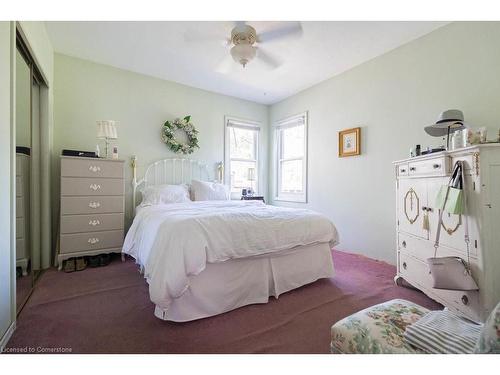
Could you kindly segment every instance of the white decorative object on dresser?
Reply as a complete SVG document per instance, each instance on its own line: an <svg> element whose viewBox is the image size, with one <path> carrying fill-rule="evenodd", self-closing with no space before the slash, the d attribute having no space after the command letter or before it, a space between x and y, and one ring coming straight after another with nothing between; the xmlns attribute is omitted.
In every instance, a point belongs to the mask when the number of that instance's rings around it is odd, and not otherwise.
<svg viewBox="0 0 500 375"><path fill-rule="evenodd" d="M60 220L60 237L58 261L61 270L63 260L74 257L96 255L104 253L121 253L124 235L124 160L118 160L95 158L61 156L61 197Z"/></svg>
<svg viewBox="0 0 500 375"><path fill-rule="evenodd" d="M21 268L23 276L27 276L28 272L27 272L31 251L31 243L29 226L30 224L30 170L30 155L23 153L16 153L16 266Z"/></svg>
<svg viewBox="0 0 500 375"><path fill-rule="evenodd" d="M395 162L397 201L397 272L395 280L399 286L401 278L447 307L461 313L474 320L483 321L500 300L500 232L498 223L500 219L500 145L495 144L477 145L453 151L447 151L416 157ZM440 210L435 201L441 186L448 183L454 163L459 160L463 161L465 172L465 192L467 196L466 214L468 219L470 242L470 259L473 277L479 286L479 291L446 290L433 288L432 280L426 260L434 256L434 243ZM437 256L457 256L467 260L467 251L464 228L464 220L461 216L445 213Z"/></svg>

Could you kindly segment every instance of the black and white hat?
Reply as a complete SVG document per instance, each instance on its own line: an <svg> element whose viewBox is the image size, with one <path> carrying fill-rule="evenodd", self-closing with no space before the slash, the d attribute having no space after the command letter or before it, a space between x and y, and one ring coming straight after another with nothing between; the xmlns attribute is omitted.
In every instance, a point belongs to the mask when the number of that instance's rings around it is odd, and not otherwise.
<svg viewBox="0 0 500 375"><path fill-rule="evenodd" d="M450 109L443 112L439 115L438 119L435 124L425 127L424 129L429 135L437 137L440 136L444 136L455 131L465 128L464 116L462 111L454 109Z"/></svg>

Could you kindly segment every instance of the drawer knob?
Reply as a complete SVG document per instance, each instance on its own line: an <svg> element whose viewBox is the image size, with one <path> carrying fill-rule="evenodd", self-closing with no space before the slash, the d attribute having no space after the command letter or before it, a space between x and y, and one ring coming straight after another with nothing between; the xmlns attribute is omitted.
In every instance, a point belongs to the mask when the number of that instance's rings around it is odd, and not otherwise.
<svg viewBox="0 0 500 375"><path fill-rule="evenodd" d="M89 205L89 207L95 209L101 206L100 202L90 202Z"/></svg>
<svg viewBox="0 0 500 375"><path fill-rule="evenodd" d="M402 173L405 173L407 171L405 170L407 169L404 168L400 169L401 174Z"/></svg>
<svg viewBox="0 0 500 375"><path fill-rule="evenodd" d="M469 304L469 300L467 296L465 295L463 295L461 299L461 300L464 305L468 305Z"/></svg>
<svg viewBox="0 0 500 375"><path fill-rule="evenodd" d="M402 241L402 247L405 248L406 248L406 244L407 246L406 241Z"/></svg>
<svg viewBox="0 0 500 375"><path fill-rule="evenodd" d="M95 191L101 189L101 186L98 184L92 184L88 187L91 189Z"/></svg>
<svg viewBox="0 0 500 375"><path fill-rule="evenodd" d="M96 173L96 172L100 172L101 170L102 169L98 166L91 166L93 165L89 166L89 171Z"/></svg>
<svg viewBox="0 0 500 375"><path fill-rule="evenodd" d="M88 243L93 244L95 244L99 242L99 239L97 238L89 238L88 241Z"/></svg>
<svg viewBox="0 0 500 375"><path fill-rule="evenodd" d="M100 221L97 219L93 219L95 220L90 220L89 223L89 225L95 226L100 225Z"/></svg>
<svg viewBox="0 0 500 375"><path fill-rule="evenodd" d="M410 171L416 171L416 167L410 167Z"/></svg>
<svg viewBox="0 0 500 375"><path fill-rule="evenodd" d="M433 167L434 169L438 169L442 166L439 164L434 164Z"/></svg>
<svg viewBox="0 0 500 375"><path fill-rule="evenodd" d="M406 271L407 268L407 266L406 262L403 262L403 267Z"/></svg>

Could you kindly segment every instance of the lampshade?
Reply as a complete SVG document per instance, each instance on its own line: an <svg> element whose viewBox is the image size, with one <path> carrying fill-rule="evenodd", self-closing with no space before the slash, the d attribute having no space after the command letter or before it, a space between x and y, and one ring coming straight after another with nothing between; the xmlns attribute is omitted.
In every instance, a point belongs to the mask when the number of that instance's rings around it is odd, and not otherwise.
<svg viewBox="0 0 500 375"><path fill-rule="evenodd" d="M116 125L115 121L111 120L105 120L101 121L97 121L97 138L108 139L118 139Z"/></svg>
<svg viewBox="0 0 500 375"><path fill-rule="evenodd" d="M255 179L255 168L251 167L252 168L248 168L248 174L247 179L250 181L254 181Z"/></svg>
<svg viewBox="0 0 500 375"><path fill-rule="evenodd" d="M252 46L249 44L238 44L233 47L232 47L230 51L231 55L235 62L237 62L244 66L243 67L256 56L256 48Z"/></svg>

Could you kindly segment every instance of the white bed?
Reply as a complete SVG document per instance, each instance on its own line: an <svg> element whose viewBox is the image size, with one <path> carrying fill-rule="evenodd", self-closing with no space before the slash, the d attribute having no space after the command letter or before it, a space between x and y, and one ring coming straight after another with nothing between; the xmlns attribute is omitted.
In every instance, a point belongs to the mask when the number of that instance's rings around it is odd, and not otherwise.
<svg viewBox="0 0 500 375"><path fill-rule="evenodd" d="M311 211L267 206L257 201L205 201L197 202L151 205L147 206L140 205L124 243L123 252L133 257L140 266L149 285L150 297L155 306L155 315L160 319L181 322L212 316L250 304L267 302L270 296L275 296L322 278L333 277L334 271L330 248L338 242L337 231L332 223L323 216ZM136 187L141 184L152 185L189 183L193 178L209 180L207 168L202 164L188 159L166 159L148 166L143 180L137 182L134 166L134 206Z"/></svg>

